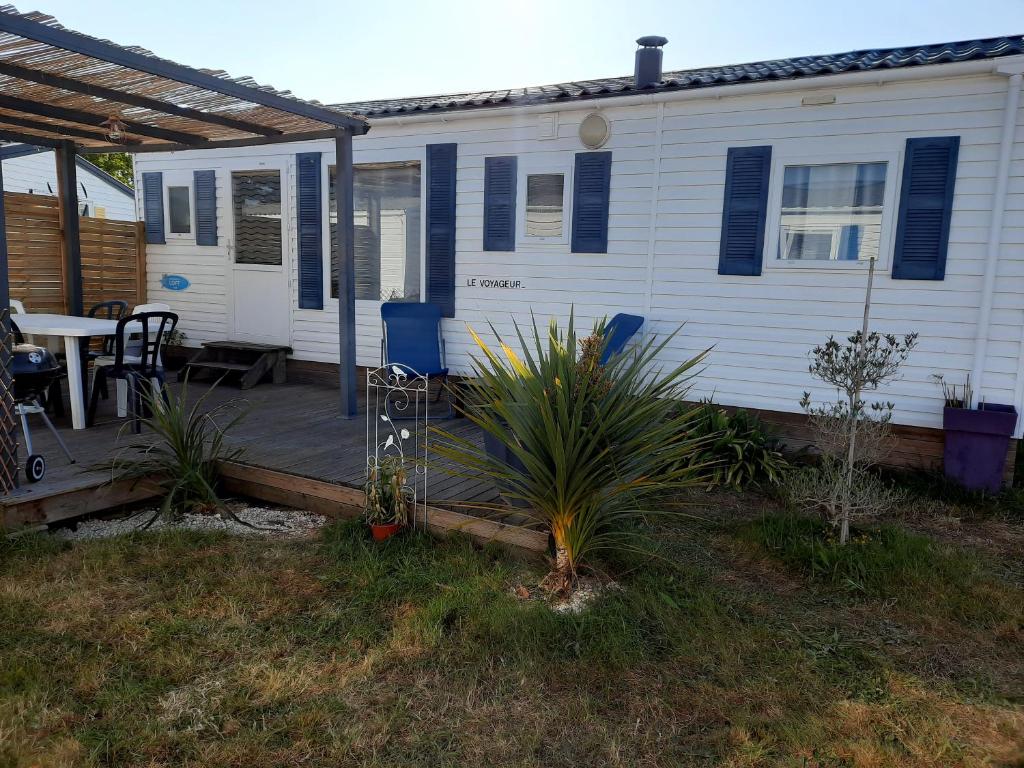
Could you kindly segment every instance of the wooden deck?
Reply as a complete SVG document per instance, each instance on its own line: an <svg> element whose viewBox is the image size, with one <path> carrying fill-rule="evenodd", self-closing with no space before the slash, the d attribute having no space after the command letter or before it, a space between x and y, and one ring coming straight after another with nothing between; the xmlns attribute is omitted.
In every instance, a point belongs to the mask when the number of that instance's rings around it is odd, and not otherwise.
<svg viewBox="0 0 1024 768"><path fill-rule="evenodd" d="M243 450L238 463L274 471L296 479L304 478L347 488L362 488L365 476L366 448L366 419L362 399L358 418L351 420L340 419L338 389L312 384L262 384L245 392L224 383L214 389L207 401L210 408L233 401L247 413L229 434L228 443ZM38 417L29 417L36 452L44 455L48 465L46 477L37 484L24 483L13 493L0 500L3 523L8 527L29 522L51 522L93 512L115 503L131 503L147 496L143 489L123 489L117 492L107 483L111 475L100 467L117 452L149 440L145 431L137 437L114 412L114 399L102 401L94 428L73 432L67 419L57 425L77 461L70 465ZM431 464L427 494L429 504L471 513L473 504L497 501L498 493L488 481L464 478L445 472L442 464ZM444 428L463 437L480 439L477 429L463 418L443 422ZM199 397L210 386L197 382L190 385L189 398ZM24 446L19 446L19 460L24 463Z"/></svg>

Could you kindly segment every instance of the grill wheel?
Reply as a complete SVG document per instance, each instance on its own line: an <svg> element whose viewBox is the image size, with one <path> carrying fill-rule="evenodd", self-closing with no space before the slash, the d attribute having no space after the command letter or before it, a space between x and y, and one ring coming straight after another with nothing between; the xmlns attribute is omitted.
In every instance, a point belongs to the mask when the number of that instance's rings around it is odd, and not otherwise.
<svg viewBox="0 0 1024 768"><path fill-rule="evenodd" d="M44 457L38 454L32 454L27 459L25 467L26 476L29 482L38 482L44 477L46 470L46 465Z"/></svg>

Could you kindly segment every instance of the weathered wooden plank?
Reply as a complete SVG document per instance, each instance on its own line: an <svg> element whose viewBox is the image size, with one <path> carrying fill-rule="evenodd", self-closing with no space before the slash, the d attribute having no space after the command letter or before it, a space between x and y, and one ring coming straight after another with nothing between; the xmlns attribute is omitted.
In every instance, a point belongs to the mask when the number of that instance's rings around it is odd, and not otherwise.
<svg viewBox="0 0 1024 768"><path fill-rule="evenodd" d="M0 500L0 512L2 516L2 529L8 530L45 524L52 524L100 511L112 510L122 506L137 503L158 496L160 492L159 486L148 482L118 482L103 484L103 480L94 480L78 488L45 495L24 494Z"/></svg>
<svg viewBox="0 0 1024 768"><path fill-rule="evenodd" d="M362 513L365 497L361 490L313 479L239 463L227 462L221 467L227 489L232 492L317 511L332 516L353 517ZM438 507L427 507L428 530L435 535L444 536L462 532L480 543L495 542L536 554L547 552L547 536L540 532L507 525L494 520L485 519Z"/></svg>

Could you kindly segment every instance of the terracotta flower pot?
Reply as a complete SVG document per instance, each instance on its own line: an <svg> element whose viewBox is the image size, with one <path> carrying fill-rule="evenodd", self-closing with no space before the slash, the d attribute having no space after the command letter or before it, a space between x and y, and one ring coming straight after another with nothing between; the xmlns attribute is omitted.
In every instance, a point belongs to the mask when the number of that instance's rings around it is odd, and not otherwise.
<svg viewBox="0 0 1024 768"><path fill-rule="evenodd" d="M384 541L391 537L400 531L402 527L400 523L392 523L388 524L370 524L371 532L374 540L379 542Z"/></svg>

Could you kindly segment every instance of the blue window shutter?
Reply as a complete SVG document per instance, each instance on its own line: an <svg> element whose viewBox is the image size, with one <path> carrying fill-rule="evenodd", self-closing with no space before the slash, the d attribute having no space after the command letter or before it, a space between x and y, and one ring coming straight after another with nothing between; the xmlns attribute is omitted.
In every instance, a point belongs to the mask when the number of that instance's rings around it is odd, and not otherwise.
<svg viewBox="0 0 1024 768"><path fill-rule="evenodd" d="M427 300L440 306L443 317L455 317L455 261L457 144L427 144L426 151L427 194L426 205L426 236Z"/></svg>
<svg viewBox="0 0 1024 768"><path fill-rule="evenodd" d="M150 244L165 244L163 193L162 172L147 172L142 174L143 192L143 207L146 241Z"/></svg>
<svg viewBox="0 0 1024 768"><path fill-rule="evenodd" d="M941 137L908 139L906 143L894 254L892 277L897 279L944 280L960 136Z"/></svg>
<svg viewBox="0 0 1024 768"><path fill-rule="evenodd" d="M323 274L321 155L318 151L296 154L297 172L297 219L299 308L323 310L324 279Z"/></svg>
<svg viewBox="0 0 1024 768"><path fill-rule="evenodd" d="M517 158L513 156L485 158L484 199L484 219L483 250L488 251L515 251L517 172Z"/></svg>
<svg viewBox="0 0 1024 768"><path fill-rule="evenodd" d="M727 160L718 273L726 275L759 276L762 270L768 191L772 146L730 147L727 154Z"/></svg>
<svg viewBox="0 0 1024 768"><path fill-rule="evenodd" d="M215 170L196 170L194 174L194 183L197 227L196 232L196 244L200 246L214 246L218 245L217 228L216 179Z"/></svg>
<svg viewBox="0 0 1024 768"><path fill-rule="evenodd" d="M575 167L573 187L572 232L571 249L573 253L608 253L608 218L612 152L580 152L575 155Z"/></svg>

